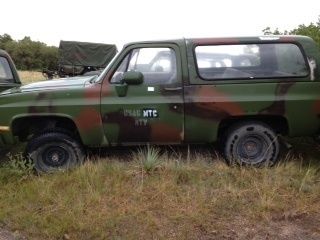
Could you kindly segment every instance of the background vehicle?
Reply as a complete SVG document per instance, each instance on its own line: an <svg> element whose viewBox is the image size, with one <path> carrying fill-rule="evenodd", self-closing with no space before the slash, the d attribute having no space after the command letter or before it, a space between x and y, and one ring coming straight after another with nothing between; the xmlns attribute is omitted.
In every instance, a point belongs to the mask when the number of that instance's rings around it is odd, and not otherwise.
<svg viewBox="0 0 320 240"><path fill-rule="evenodd" d="M8 53L3 50L0 49L0 91L2 91L13 87L20 86L21 84L18 73L12 60Z"/></svg>
<svg viewBox="0 0 320 240"><path fill-rule="evenodd" d="M258 166L274 164L278 158L280 147L278 136L307 136L318 135L320 124L320 52L313 40L302 36L267 36L244 38L215 38L140 42L128 44L100 75L35 83L3 92L0 96L0 131L2 144L14 144L19 141L28 141L26 152L34 162L37 170L46 172L73 167L82 162L85 156L85 149L89 147L108 147L120 145L165 144L194 144L219 142L223 153L229 163Z"/></svg>
<svg viewBox="0 0 320 240"><path fill-rule="evenodd" d="M57 72L52 70L43 70L43 73L50 79L57 75L60 77L72 76L85 75L95 75L100 73L107 65L117 53L117 49L115 45L109 44L91 43L87 42L67 41L60 41L59 50L59 55L58 68Z"/></svg>

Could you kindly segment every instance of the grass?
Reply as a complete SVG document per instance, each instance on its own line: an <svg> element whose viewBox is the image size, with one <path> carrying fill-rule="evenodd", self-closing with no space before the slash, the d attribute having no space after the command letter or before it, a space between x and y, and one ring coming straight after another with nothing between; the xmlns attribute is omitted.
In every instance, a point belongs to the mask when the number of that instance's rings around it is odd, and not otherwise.
<svg viewBox="0 0 320 240"><path fill-rule="evenodd" d="M20 79L22 83L23 84L27 84L40 81L45 80L45 78L41 72L33 71L18 71L19 77L20 75Z"/></svg>
<svg viewBox="0 0 320 240"><path fill-rule="evenodd" d="M111 152L101 158L95 155L81 167L73 171L38 176L30 172L30 168L23 169L19 164L4 164L0 171L0 225L12 231L17 231L31 239L204 239L297 239L318 239L320 235L319 223L320 215L320 163L315 157L320 153L316 146L307 155L303 155L303 143L298 144L296 152L284 156L282 162L272 168L255 169L251 168L229 167L209 149L161 149L149 147L141 149Z"/></svg>

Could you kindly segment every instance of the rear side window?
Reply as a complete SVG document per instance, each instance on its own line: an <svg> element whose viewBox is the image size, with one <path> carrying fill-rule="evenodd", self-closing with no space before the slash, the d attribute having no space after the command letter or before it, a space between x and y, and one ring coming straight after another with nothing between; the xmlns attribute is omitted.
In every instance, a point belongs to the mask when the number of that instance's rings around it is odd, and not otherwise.
<svg viewBox="0 0 320 240"><path fill-rule="evenodd" d="M0 57L0 83L3 82L12 82L13 80L13 76L7 59L3 57Z"/></svg>
<svg viewBox="0 0 320 240"><path fill-rule="evenodd" d="M195 50L199 75L204 79L210 80L227 79L244 79L267 78L294 77L306 77L309 72L305 59L300 49L297 45L289 43L281 43L275 44L256 44L222 45L197 46Z"/></svg>

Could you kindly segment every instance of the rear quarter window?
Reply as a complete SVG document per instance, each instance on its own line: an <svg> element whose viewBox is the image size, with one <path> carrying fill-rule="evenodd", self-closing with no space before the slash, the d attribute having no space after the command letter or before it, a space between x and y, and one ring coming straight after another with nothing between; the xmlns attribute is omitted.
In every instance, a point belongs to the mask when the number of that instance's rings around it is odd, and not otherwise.
<svg viewBox="0 0 320 240"><path fill-rule="evenodd" d="M207 80L236 79L276 78L280 78L305 77L310 73L304 57L300 49L297 45L289 43L271 43L269 44L250 44L228 45L221 45L199 46L195 47L195 52L198 70L200 77Z"/></svg>

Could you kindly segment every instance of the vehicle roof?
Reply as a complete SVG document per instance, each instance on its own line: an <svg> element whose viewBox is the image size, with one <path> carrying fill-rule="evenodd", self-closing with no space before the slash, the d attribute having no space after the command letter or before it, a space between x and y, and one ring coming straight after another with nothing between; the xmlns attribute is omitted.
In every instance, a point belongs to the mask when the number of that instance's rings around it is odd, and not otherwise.
<svg viewBox="0 0 320 240"><path fill-rule="evenodd" d="M130 42L124 45L124 49L125 48L132 45L139 44L153 44L170 43L184 43L185 41L185 39L183 38L179 39L168 39L158 40L154 40L140 41Z"/></svg>
<svg viewBox="0 0 320 240"><path fill-rule="evenodd" d="M8 57L9 55L5 50L1 49L0 50L0 54L1 56L5 56Z"/></svg>
<svg viewBox="0 0 320 240"><path fill-rule="evenodd" d="M297 42L305 40L311 40L311 38L306 36L296 35L265 35L261 36L257 36L237 37L226 37L204 38L191 38L186 41L190 41L196 44L233 44L251 42L261 43L272 42Z"/></svg>
<svg viewBox="0 0 320 240"><path fill-rule="evenodd" d="M196 38L185 38L177 39L157 40L134 42L129 43L124 46L125 47L136 44L151 44L172 43L180 43L189 42L197 44L224 44L252 42L259 42L263 43L270 42L297 42L303 40L313 40L309 37L300 35L264 35L260 36L248 36L234 37L230 37Z"/></svg>

